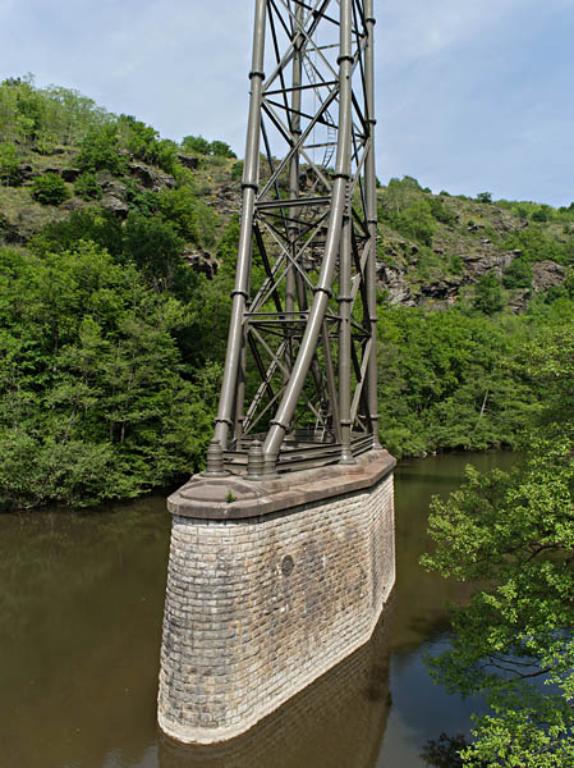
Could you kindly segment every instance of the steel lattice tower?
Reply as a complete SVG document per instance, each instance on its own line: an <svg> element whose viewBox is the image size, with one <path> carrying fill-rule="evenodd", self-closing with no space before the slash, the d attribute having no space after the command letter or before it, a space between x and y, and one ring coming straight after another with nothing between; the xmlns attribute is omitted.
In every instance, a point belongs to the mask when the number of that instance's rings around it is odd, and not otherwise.
<svg viewBox="0 0 574 768"><path fill-rule="evenodd" d="M374 126L374 33L373 0L256 0L250 102L242 190L241 227L225 368L214 438L208 456L207 476L246 472L252 480L275 473L334 463L353 464L357 455L377 447L376 282L376 187Z"/></svg>

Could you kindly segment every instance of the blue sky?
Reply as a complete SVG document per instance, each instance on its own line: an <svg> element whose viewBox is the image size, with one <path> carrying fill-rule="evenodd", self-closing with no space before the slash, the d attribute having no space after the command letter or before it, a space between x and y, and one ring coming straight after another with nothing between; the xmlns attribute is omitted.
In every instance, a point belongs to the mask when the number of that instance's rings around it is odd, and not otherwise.
<svg viewBox="0 0 574 768"><path fill-rule="evenodd" d="M471 194L489 190L497 197L538 200L558 205L574 202L574 0L374 0L377 9L378 145L378 172L382 179L410 174L437 191ZM165 136L178 139L189 132L226 140L242 155L246 117L253 0L92 0L0 0L0 78L33 72L39 85L53 83L78 89L112 111L131 113L155 126Z"/></svg>

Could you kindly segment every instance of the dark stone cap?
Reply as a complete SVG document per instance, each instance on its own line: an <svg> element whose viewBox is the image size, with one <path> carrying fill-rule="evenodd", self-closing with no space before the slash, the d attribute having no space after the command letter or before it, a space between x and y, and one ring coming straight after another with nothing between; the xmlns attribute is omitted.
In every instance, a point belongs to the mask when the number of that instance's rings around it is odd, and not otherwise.
<svg viewBox="0 0 574 768"><path fill-rule="evenodd" d="M367 489L375 485L392 472L397 462L387 450L372 450L358 457L356 464L350 466L337 464L285 474L261 480L249 480L242 476L210 477L195 475L183 486L168 498L168 510L175 515L197 519L216 520L241 520L284 511Z"/></svg>

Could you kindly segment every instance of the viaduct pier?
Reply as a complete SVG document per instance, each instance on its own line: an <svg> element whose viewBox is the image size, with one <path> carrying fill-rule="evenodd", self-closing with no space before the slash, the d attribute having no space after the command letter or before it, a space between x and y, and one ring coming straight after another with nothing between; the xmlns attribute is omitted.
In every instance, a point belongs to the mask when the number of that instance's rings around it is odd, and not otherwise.
<svg viewBox="0 0 574 768"><path fill-rule="evenodd" d="M219 408L206 468L169 498L172 532L162 647L158 708L159 727L170 737L182 743L208 744L228 740L244 732L369 640L392 590L395 578L393 481L394 458L379 445L377 395L376 203L373 0L255 0L253 54L239 245L226 358Z"/></svg>

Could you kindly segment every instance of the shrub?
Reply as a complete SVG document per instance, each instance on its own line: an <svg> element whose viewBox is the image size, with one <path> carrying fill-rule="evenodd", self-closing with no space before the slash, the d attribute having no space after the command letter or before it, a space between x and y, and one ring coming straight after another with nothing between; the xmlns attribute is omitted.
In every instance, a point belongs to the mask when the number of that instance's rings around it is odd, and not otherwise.
<svg viewBox="0 0 574 768"><path fill-rule="evenodd" d="M98 182L95 174L91 172L85 172L79 176L74 186L76 195L85 200L101 199L103 193L100 185Z"/></svg>
<svg viewBox="0 0 574 768"><path fill-rule="evenodd" d="M173 190L165 190L157 195L159 209L166 219L172 223L181 237L186 241L205 247L212 245L214 241L217 216L211 208L188 187L183 187Z"/></svg>
<svg viewBox="0 0 574 768"><path fill-rule="evenodd" d="M202 155L208 155L210 143L201 136L194 136L190 135L183 138L181 146L184 151Z"/></svg>
<svg viewBox="0 0 574 768"><path fill-rule="evenodd" d="M70 216L62 221L48 223L32 240L30 244L35 254L46 255L52 253L59 253L76 248L80 241L91 241L110 253L116 261L121 261L123 250L123 236L121 224L112 212L91 207L72 212Z"/></svg>
<svg viewBox="0 0 574 768"><path fill-rule="evenodd" d="M11 142L2 142L0 145L0 183L8 185L18 184L19 180L19 162L18 153L15 145Z"/></svg>
<svg viewBox="0 0 574 768"><path fill-rule="evenodd" d="M161 140L156 130L131 116L121 115L118 121L118 126L120 138L120 145L124 145L133 156L151 164L159 166L167 173L173 173L177 162L177 147L174 142L167 140Z"/></svg>
<svg viewBox="0 0 574 768"><path fill-rule="evenodd" d="M458 217L456 213L447 206L444 203L440 198L432 197L429 202L430 203L432 215L436 220L448 226L455 226L458 222Z"/></svg>
<svg viewBox="0 0 574 768"><path fill-rule="evenodd" d="M503 284L505 288L510 289L526 288L530 289L532 285L533 273L531 264L525 258L516 258L505 272L503 278Z"/></svg>
<svg viewBox="0 0 574 768"><path fill-rule="evenodd" d="M533 221L543 223L548 222L551 218L552 211L549 206L543 205L531 214L531 220Z"/></svg>
<svg viewBox="0 0 574 768"><path fill-rule="evenodd" d="M480 312L487 315L492 315L501 311L504 307L504 296L501 285L495 273L491 271L481 277L477 283L475 289L474 308Z"/></svg>
<svg viewBox="0 0 574 768"><path fill-rule="evenodd" d="M436 230L436 224L431 211L429 203L425 200L421 200L414 203L402 211L391 218L391 223L403 236L412 238L427 246L431 246L433 235Z"/></svg>
<svg viewBox="0 0 574 768"><path fill-rule="evenodd" d="M482 203L491 204L493 201L492 194L489 192L482 192L477 195L476 199L477 201Z"/></svg>
<svg viewBox="0 0 574 768"><path fill-rule="evenodd" d="M244 162L242 161L237 161L233 166L231 172L231 176L232 180L237 181L241 181L243 176Z"/></svg>
<svg viewBox="0 0 574 768"><path fill-rule="evenodd" d="M120 154L120 148L118 130L116 125L108 124L90 130L81 144L78 164L83 171L95 172L102 170L106 170L117 176L123 175L127 169L127 159Z"/></svg>
<svg viewBox="0 0 574 768"><path fill-rule="evenodd" d="M235 159L236 155L227 143L217 140L210 142L201 136L190 136L184 138L181 145L183 150L208 157Z"/></svg>
<svg viewBox="0 0 574 768"><path fill-rule="evenodd" d="M209 145L209 154L210 156L227 158L232 159L236 159L236 154L232 150L228 144L222 141L216 140Z"/></svg>
<svg viewBox="0 0 574 768"><path fill-rule="evenodd" d="M130 212L125 226L124 253L131 259L156 290L172 289L177 270L182 264L182 257L184 242L177 232L173 223L165 219L160 215L148 217L136 212Z"/></svg>
<svg viewBox="0 0 574 768"><path fill-rule="evenodd" d="M32 185L32 197L38 202L44 205L59 205L69 197L69 191L65 183L61 177L55 173L47 173L36 178Z"/></svg>

